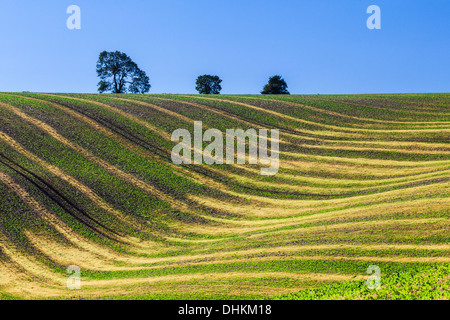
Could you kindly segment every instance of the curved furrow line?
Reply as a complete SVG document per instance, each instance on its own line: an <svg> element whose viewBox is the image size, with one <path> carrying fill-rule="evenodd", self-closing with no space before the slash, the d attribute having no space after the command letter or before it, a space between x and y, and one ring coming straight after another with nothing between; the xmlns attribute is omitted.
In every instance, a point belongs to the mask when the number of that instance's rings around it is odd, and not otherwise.
<svg viewBox="0 0 450 320"><path fill-rule="evenodd" d="M128 141L128 145L134 144L145 149L148 155L154 157L158 157L166 161L170 161L170 153L166 150L145 140L138 136L116 125L114 122L107 119L91 115L81 110L75 108L62 102L58 104L42 99L31 99L38 102L44 103L68 113L72 116L81 120L92 126L102 133L106 133L107 136L110 136L121 141ZM90 103L92 100L86 100L82 102ZM73 99L71 97L64 97L63 98ZM59 97L58 95L53 97Z"/></svg>
<svg viewBox="0 0 450 320"><path fill-rule="evenodd" d="M131 134L130 132L123 132L119 129L114 127L113 123L108 123L105 125L103 120L80 113L84 117L82 118L74 116L82 120L90 119L89 123L92 124L92 122L97 123L96 127L102 126L103 130L112 130L107 134L115 134L121 137L121 139L127 140L143 148L147 153L152 152L149 154L155 154L164 160L174 168L183 173L180 174L184 177L194 174L197 178L202 180L207 183L208 186L213 186L217 189L225 192L229 191L230 186L225 182L230 182L226 177L222 171L209 169L204 166L190 166L188 170L181 166L177 166L173 165L169 152L165 150L153 145L149 142ZM236 187L241 188L246 188L245 186L237 184ZM71 115L74 115L73 110L68 107L72 111ZM56 107L59 105L55 104L52 106ZM250 188L247 192L251 192ZM90 99L85 101L90 102ZM41 100L45 103L47 101ZM61 106L59 106L65 108L66 106ZM130 146L129 142L127 145Z"/></svg>
<svg viewBox="0 0 450 320"><path fill-rule="evenodd" d="M221 171L217 170L212 171L207 169L203 166L191 166L189 171L193 171L197 173L202 175L202 179L206 178L206 179L212 180L216 183L227 180ZM148 151L154 152L156 147L152 145L148 142L138 137L134 137L128 133L124 133L120 131L110 127L108 129L121 136L124 138L136 143L138 140L138 145L144 148ZM163 149L156 149L160 152L160 156L164 159L169 163L171 163L170 153ZM90 119L103 125L102 120L92 118ZM221 184L221 190L227 184ZM241 188L245 188L245 186L237 185L237 187ZM90 102L90 100L86 100L86 102ZM189 170L185 170L186 174ZM249 189L248 192L252 192Z"/></svg>
<svg viewBox="0 0 450 320"><path fill-rule="evenodd" d="M252 257L244 256L240 258L220 259L214 259L207 261L182 261L164 264L160 266L144 267L125 267L120 270L115 270L110 273L117 272L135 274L137 276L130 276L120 281L124 284L128 281L134 284L133 280L142 281L159 281L158 279L169 277L173 279L181 274L175 272L171 275L165 276L151 274L167 268L179 268L187 265L191 268L207 268L212 266L217 267L226 267L230 265L241 263L282 262L310 261L315 262L330 262L334 261L349 262L353 261L364 262L418 263L450 263L450 257L440 256L432 257L396 256L367 256L357 257L353 256L324 254L323 255L311 254L301 255L302 251L292 252L293 250L285 251L283 247L278 247L276 253L279 255L272 255L268 252L261 252L261 257ZM92 285L98 285L104 281L106 282L119 280L112 275L110 280L92 280L88 282ZM295 280L295 275L300 276L302 275L306 277L315 273L300 273L296 272L288 277ZM264 272L258 271L250 271L245 273L247 276L265 274ZM221 275L223 272L215 271L211 271L210 276ZM283 254L294 254L297 253L300 255L294 257L288 255L284 256ZM354 274L343 277L354 278ZM196 272L192 272L190 276L196 275ZM111 270L104 270L106 274ZM246 277L242 274L241 277ZM136 274L138 272L142 275ZM288 274L283 272L284 275Z"/></svg>
<svg viewBox="0 0 450 320"><path fill-rule="evenodd" d="M276 178L271 181L255 181L255 178L259 178L259 170L246 167L241 167L242 170L250 174L248 177L235 174L230 174L231 177L248 181L248 183L256 183L261 185L274 186L278 186L283 189L296 188L300 186L303 186L320 189L325 188L331 188L335 190L344 190L350 188L374 188L378 186L389 187L399 186L403 183L425 181L426 179L442 177L444 176L449 177L450 175L450 169L442 170L419 174L410 175L406 177L399 178L377 179L351 180L347 180L343 178L325 178L307 177L291 174L278 173Z"/></svg>
<svg viewBox="0 0 450 320"><path fill-rule="evenodd" d="M68 98L82 102L86 102L91 103L118 114L141 125L146 128L155 133L159 135L166 140L170 141L171 137L168 133L152 125L148 122L144 120L129 113L123 111L117 108L111 106L107 104L101 103L94 100L78 98L70 96ZM43 94L46 96L59 98L61 96L49 94Z"/></svg>
<svg viewBox="0 0 450 320"><path fill-rule="evenodd" d="M80 111L83 116L87 117L115 133L145 149L148 152L156 153L155 154L160 157L168 163L172 164L171 155L169 150L166 150L154 145L150 142L142 139L134 135L128 131L124 131L119 128L115 127L113 123L94 117L92 117ZM215 171L214 174L207 170L203 167L190 167L190 170L183 170L183 166L175 166L180 169L186 173L190 171L195 171L195 173L202 175L202 179L214 179L214 181L222 181L226 179L225 175L219 174L219 171ZM92 100L85 99L76 99L90 103ZM71 108L71 107L63 105L63 107ZM222 184L220 185L223 187L226 185ZM100 103L100 106L105 105ZM168 141L172 141L169 138ZM73 97L68 97L71 99ZM42 100L44 103L46 101Z"/></svg>
<svg viewBox="0 0 450 320"><path fill-rule="evenodd" d="M131 184L160 199L169 203L175 208L185 211L190 212L190 208L184 203L175 199L149 184L144 181L137 178L133 175L124 171L100 158L77 144L67 139L60 134L52 127L39 120L24 113L15 107L0 102L0 106L9 110L33 125L42 130L66 146L72 149L90 161L96 164L110 173Z"/></svg>
<svg viewBox="0 0 450 320"><path fill-rule="evenodd" d="M254 203L241 204L237 208L233 203L229 203L225 201L219 201L205 197L195 197L197 201L201 201L212 207L222 208L239 215L239 219L229 219L228 224L232 223L244 226L248 223L253 224L267 224L267 220L282 221L293 218L308 221L317 219L320 220L362 217L358 212L366 212L368 216L373 216L378 213L380 214L384 212L383 208L395 207L396 209L405 208L401 210L412 210L421 207L426 208L430 210L439 209L439 206L445 208L448 201L448 191L450 183L445 183L426 186L420 186L404 190L394 190L379 194L364 195L352 198L345 198L329 200L305 200L301 201L295 200L272 199L261 196L247 196ZM427 205L426 200L427 194L434 200ZM221 218L215 217L215 220L221 221Z"/></svg>
<svg viewBox="0 0 450 320"><path fill-rule="evenodd" d="M280 136L289 137L296 139L300 139L298 143L287 141L283 138L280 142L285 145L308 148L328 148L332 150L340 147L329 147L324 144L344 144L348 142L348 138L352 137L351 143L356 145L361 144L368 144L376 146L385 143L389 146L398 142L384 141L379 141L375 142L365 140L361 141L365 136L358 133L345 133L341 136L339 132L312 131L295 128L290 129L286 127L280 130ZM227 111L183 100L162 98L160 97L151 97L164 101L169 101L193 106L198 108L216 113L221 116L229 118L243 123L252 127L256 124L264 128L269 128L273 126L261 120L256 120L252 118L241 115L236 115ZM427 147L431 153L440 154L436 149L446 148L445 144L434 144L422 142L413 142L421 148L416 152L423 154L429 154ZM412 154L410 149L398 147L394 151ZM409 147L413 146L411 142L403 142L399 141L398 145L404 144ZM353 147L354 150L370 150L366 147ZM384 151L386 147L381 146L373 150ZM288 151L281 151L281 155L287 155ZM312 143L304 144L305 140ZM201 98L205 100L210 98ZM417 130L411 130L412 133Z"/></svg>
<svg viewBox="0 0 450 320"><path fill-rule="evenodd" d="M6 185L11 190L16 193L19 197L25 203L45 221L54 228L70 243L76 248L86 251L91 252L96 255L109 260L114 259L117 255L113 251L102 248L98 245L82 237L60 219L49 211L47 208L38 201L27 191L20 185L14 181L12 177L0 170L0 181ZM118 238L119 241L124 242L127 240L125 239Z"/></svg>
<svg viewBox="0 0 450 320"><path fill-rule="evenodd" d="M26 255L6 242L0 241L0 250L3 251L8 258L10 273L15 279L19 283L29 282L38 279L36 286L40 289L57 286L62 286L65 280L63 276L54 272L34 257L30 255ZM33 209L41 213L41 209L38 203L29 202L31 206L38 205ZM22 194L24 190L18 189L17 192L26 199L31 200L28 196ZM4 178L4 176L0 173L0 178ZM0 240L2 236L0 233Z"/></svg>
<svg viewBox="0 0 450 320"><path fill-rule="evenodd" d="M292 240L292 236L296 235L300 235L303 237L308 234L312 234L314 235L326 232L327 234L338 233L346 233L368 231L367 233L370 233L374 227L383 228L387 230L397 230L398 233L402 228L409 227L415 231L420 230L421 225L423 230L424 229L430 226L439 226L443 229L447 229L450 227L449 223L449 219L445 218L415 218L411 219L402 219L371 221L345 222L327 226L290 228L268 228L262 231L258 229L258 232L252 231L250 235L246 235L248 240L259 240L276 235L278 237L282 237L283 235L287 238ZM441 222L441 226L437 224Z"/></svg>
<svg viewBox="0 0 450 320"><path fill-rule="evenodd" d="M95 163L109 172L151 194L155 195L159 198L173 205L177 208L187 212L191 211L187 205L177 200L172 199L158 190L139 179L128 173L126 173L96 156L87 150L61 136L55 129L36 119L25 114L18 109L12 106L6 104L0 103L0 106L3 106L29 122L44 130L50 135L59 141L82 155L86 158ZM255 186L250 188L245 184L238 184L238 187L245 189L248 192L269 192L285 196L311 197L328 198L337 197L333 194L323 194L311 192L280 191ZM362 192L355 192L351 193L342 193L337 196L341 197L358 195ZM361 193L368 193L372 191L364 191ZM76 99L80 101L84 99Z"/></svg>
<svg viewBox="0 0 450 320"><path fill-rule="evenodd" d="M385 147L390 147L399 152L412 154L416 153L425 154L437 154L446 153L450 154L450 148L448 148L442 144L436 144L420 142L411 143L405 142L375 141L365 141L355 140L348 141L337 140L339 141L322 138L314 138L296 133L288 132L290 129L282 129L280 133L280 137L285 136L300 140L298 142L292 141L287 141L281 138L280 141L281 145L289 145L298 147L315 148L320 148L333 150L338 148L342 150L355 150L366 151L370 150L385 151L393 151ZM188 104L195 107L214 112L223 117L226 117L243 123L251 127L256 124L243 119L250 119L247 117L240 116L239 118L231 115L223 111L197 104L180 100L160 98L161 97L152 97L154 98L172 102ZM184 121L190 121L191 123L195 120L182 116ZM370 146L346 146L346 144L360 145L364 145L368 144ZM161 112L166 109L156 106L157 110L161 110ZM168 110L167 113L171 115L173 111ZM327 142L335 146L326 146ZM305 140L313 143L304 144ZM128 101L138 101L140 100L130 99ZM148 104L149 107L155 106L152 104ZM284 155L285 154L282 150L280 154ZM266 127L269 124L265 123ZM260 125L264 126L261 122ZM412 150L413 147L417 147Z"/></svg>
<svg viewBox="0 0 450 320"><path fill-rule="evenodd" d="M173 112L169 110L147 102L139 101L141 100L130 99L126 99L114 97L112 98L121 101L123 101L135 103L143 106L152 108L158 111L166 114L172 117L177 118L187 123L192 123L195 121L194 120L180 114Z"/></svg>
<svg viewBox="0 0 450 320"><path fill-rule="evenodd" d="M192 106L209 111L216 113L221 116L253 126L257 125L263 128L271 128L272 126L266 122L242 115L237 115L231 112L208 106L184 100L170 99L158 97L152 97L156 99L180 103ZM363 137L363 135L346 133L334 132L323 132L319 131L305 130L297 128L284 128L280 131L286 135L289 134L295 137L307 139L311 140L315 139L319 139L325 137L332 140L332 139L347 138L354 138Z"/></svg>
<svg viewBox="0 0 450 320"><path fill-rule="evenodd" d="M193 253L190 255L185 255L163 258L138 258L134 259L120 269L124 271L160 269L182 265L201 265L238 262L249 259L260 260L281 260L284 258L291 258L295 255L296 258L307 260L310 258L313 260L322 258L328 260L333 258L329 255L324 255L330 250L357 250L370 252L375 251L388 253L394 250L399 251L419 250L422 251L443 251L450 250L449 246L445 244L428 245L400 244L369 244L365 245L349 244L342 244L297 245L290 245L251 249L234 249L226 248L215 253L201 254ZM390 256L385 256L386 260L395 261L400 257L393 255ZM422 262L429 262L434 261L431 259L422 259L426 257L420 257ZM344 259L353 257L342 255L336 258ZM411 257L403 256L399 258L410 261ZM317 252L322 252L322 256L317 256ZM441 256L441 258L449 259L450 257Z"/></svg>
<svg viewBox="0 0 450 320"><path fill-rule="evenodd" d="M26 99L44 103L64 112L80 121L84 122L90 127L107 137L115 141L130 151L135 153L144 158L151 160L158 159L162 160L177 174L197 182L202 180L206 180L206 184L210 186L215 186L216 189L224 189L229 187L225 184L213 179L206 175L198 175L192 170L188 170L182 166L174 165L171 161L169 153L165 150L156 146L150 144L146 141L128 132L126 134L109 122L106 122L101 119L93 117L85 113L81 110L64 105L55 103L45 100L26 97ZM14 95L18 97L22 96Z"/></svg>
<svg viewBox="0 0 450 320"><path fill-rule="evenodd" d="M412 155L417 154L424 154L445 155L450 155L450 151L445 150L414 150L395 148L397 149L379 148L360 147L352 146L345 146L342 142L342 145L317 145L303 144L299 143L301 144L296 144L297 147L302 148L300 147L315 149L333 150L354 151L361 151L394 152L408 154ZM287 154L282 151L280 151L280 154Z"/></svg>
<svg viewBox="0 0 450 320"><path fill-rule="evenodd" d="M386 107L381 107L370 105L365 105L354 103L353 102L344 100L345 101L339 100L331 99L323 99L311 96L307 97L312 100L325 101L323 102L331 101L339 103L352 105L357 106L367 107L380 110L386 112L386 111L390 111L395 112L400 110L398 109ZM412 110L408 110L409 113L413 113L419 115L431 115L435 116L437 114L430 112L418 111ZM449 116L450 116L450 113L445 113L442 115Z"/></svg>
<svg viewBox="0 0 450 320"><path fill-rule="evenodd" d="M450 132L450 128L438 129L397 129L393 130L381 129L373 129L351 128L345 128L337 126L329 125L297 118L277 112L252 105L250 104L238 102L230 100L210 98L198 97L198 99L208 100L212 101L229 103L245 107L269 114L288 120L296 122L325 128L333 131L334 132L341 132L378 133L401 133L416 132L418 131L422 133L427 132Z"/></svg>
<svg viewBox="0 0 450 320"><path fill-rule="evenodd" d="M276 102L287 105L295 107L304 108L316 112L332 116L354 120L387 124L409 124L413 125L422 124L433 124L439 126L450 126L450 121L402 121L384 120L368 118L364 118L355 116L348 115L329 110L322 109L304 104L283 100L276 100L268 99L253 97L245 96L247 97L239 97L245 99L250 99L271 102ZM356 106L366 106L361 104L347 103ZM332 101L342 103L341 101L337 100L330 100Z"/></svg>
<svg viewBox="0 0 450 320"><path fill-rule="evenodd" d="M223 178L217 178L224 175L216 171L217 175L213 175L203 168L188 169L183 166L179 166L172 163L170 155L168 151L153 145L147 141L139 138L130 132L123 132L118 128L114 127L113 123L102 124L102 120L90 116L74 110L67 106L59 105L43 100L36 99L45 103L49 103L63 111L67 112L78 119L85 122L97 130L117 141L122 145L130 150L137 153L145 158L150 157L157 157L166 163L175 173L192 180L196 182L200 182L220 190L225 191L230 189L228 185L222 182Z"/></svg>
<svg viewBox="0 0 450 320"><path fill-rule="evenodd" d="M268 236L280 236L283 234L300 234L304 237L309 234L319 233L325 231L329 233L334 232L339 232L347 230L357 230L359 233L369 229L373 226L380 227L401 226L427 224L435 224L441 222L448 227L448 219L442 218L427 218L421 219L417 218L405 219L381 219L389 210L396 209L401 205L406 209L402 211L406 211L413 207L416 210L420 208L427 210L426 201L399 202L382 206L373 205L368 207L362 207L338 209L323 213L314 213L297 217L290 217L283 219L276 219L264 220L264 223L257 220L242 220L229 221L225 226L196 229L192 228L192 230L206 237L198 239L181 239L167 238L173 241L180 241L188 243L201 243L224 242L239 235L245 241ZM450 203L445 199L437 203L436 207ZM375 217L372 213L372 219L368 219L369 213L374 210L379 210ZM320 224L320 222L328 221L324 219L331 219L325 224ZM220 221L224 219L215 218ZM238 246L239 242L235 240Z"/></svg>
<svg viewBox="0 0 450 320"><path fill-rule="evenodd" d="M113 241L120 241L119 239L111 236L101 230L102 229L116 236L122 237L123 235L105 225L100 221L92 216L74 203L49 183L40 177L10 159L0 152L0 163L1 163L12 170L17 174L21 176L41 191L45 195L72 217L93 231Z"/></svg>
<svg viewBox="0 0 450 320"><path fill-rule="evenodd" d="M2 141L11 147L17 152L38 165L50 173L65 181L77 189L86 196L99 207L110 213L117 219L126 225L136 226L137 222L126 216L121 212L112 207L111 205L106 202L97 194L91 189L71 176L65 173L59 168L40 158L28 150L15 140L8 135L1 131L0 132L0 140Z"/></svg>
<svg viewBox="0 0 450 320"><path fill-rule="evenodd" d="M355 197L363 195L367 195L386 192L393 190L402 190L423 185L430 185L449 181L450 177L445 176L436 178L437 177L399 183L395 183L382 186L366 187L363 189L348 191L345 189L334 192L327 192L328 188L323 188L303 186L293 186L289 184L275 184L272 186L268 186L268 183L262 182L256 182L248 178L243 178L242 176L229 174L229 178L235 180L237 184L245 185L247 190L257 191L262 193L269 198L276 198L277 195L287 197L294 199L312 198L321 199L336 199L348 197ZM242 192L247 192L246 190L242 190Z"/></svg>
<svg viewBox="0 0 450 320"><path fill-rule="evenodd" d="M235 290L242 297L271 295L293 292L304 286L332 281L347 281L366 278L364 272L370 264L383 265L383 273L425 265L446 265L450 263L450 248L448 244L450 168L447 122L420 121L420 115L432 120L446 109L436 107L436 112L407 115L406 109L390 118L382 114L378 120L376 110L363 111L358 99L340 114L337 102L331 110L321 110L322 103L310 100L311 106L302 106L302 100L275 99L274 110L269 109L268 98L244 97L140 96L57 95L53 94L2 94L0 122L5 121L5 128L0 130L0 190L6 190L23 211L30 207L31 217L38 216L49 231L26 226L20 235L33 250L20 250L7 231L15 227L0 219L0 272L8 274L8 278L0 274L0 298L3 292L28 297L97 297L189 294L198 297L228 295ZM283 136L279 175L266 177L258 175L258 166L240 166L174 165L170 155L171 142L170 129L190 123L203 112L204 128L237 124L244 126L270 128L278 121ZM74 293L65 288L67 277L61 272L69 263L82 267L82 290ZM140 219L140 213L154 207L150 205L127 205L135 196L146 197L160 206L158 218ZM109 181L114 186L124 185L116 194L125 196L118 202L107 194L115 191L104 184ZM73 166L54 160L51 149L73 161ZM76 169L80 165L86 165L94 171L99 182L83 177L92 171ZM196 218L195 222L164 213L167 209ZM288 107L304 109L305 117L289 112ZM68 191L79 193L82 206L75 203ZM84 237L84 228L89 235L100 231L99 239ZM29 279L40 280L33 290L29 285ZM98 241L107 235L117 240L117 246L110 240ZM354 128L361 120L369 125L365 128ZM83 230L71 228L72 219L75 225L83 224ZM118 221L122 225L116 230L110 227ZM40 151L32 143L50 150ZM170 190L183 188L181 194ZM196 181L206 187L198 189ZM140 164L148 158L149 164ZM338 98L330 97L330 103Z"/></svg>
<svg viewBox="0 0 450 320"><path fill-rule="evenodd" d="M352 279L356 280L364 277L358 276L340 274L324 273L316 273L276 272L246 271L248 272L215 272L207 274L200 274L196 273L188 274L180 274L145 277L137 277L122 279L88 280L83 283L88 287L100 288L105 287L121 287L125 285L131 285L135 286L141 284L149 284L159 282L160 284L167 283L180 283L194 281L194 280L201 281L223 279L221 280L239 279L241 283L247 279L262 278L269 278L273 279L282 278L290 278L292 280L319 281L347 281ZM279 293L280 288L276 288L273 293Z"/></svg>
<svg viewBox="0 0 450 320"><path fill-rule="evenodd" d="M374 148L374 150L378 150L382 148L389 148L394 151L399 150L409 150L413 149L426 152L431 151L441 151L446 152L450 151L450 147L445 144L441 143L412 142L398 141L354 141L348 140L346 141L342 140L337 142L335 141L328 141L336 145L340 144L344 145L362 145L362 147L370 148Z"/></svg>
<svg viewBox="0 0 450 320"><path fill-rule="evenodd" d="M338 157L333 155L327 156L320 155L316 154L305 154L290 152L283 152L287 155L293 159L313 159L316 161L322 161L328 163L339 163L361 165L371 165L376 166L380 169L380 166L388 168L391 166L408 168L409 167L432 168L438 166L447 166L450 162L449 160L438 160L434 159L429 161L426 161L422 159L414 161L408 161L401 159L379 159L369 158L345 157L346 156ZM291 159L285 161L293 161Z"/></svg>
<svg viewBox="0 0 450 320"><path fill-rule="evenodd" d="M293 145L300 148L302 147L306 148L319 149L333 150L356 151L372 151L374 148L364 147L346 147L337 145L335 146L318 145L314 145L299 143L294 144L294 142L280 141L282 144ZM450 154L450 151L440 150L416 150L404 149L397 147L394 151L401 153L412 155L416 153L419 154L434 154L438 155L445 154ZM133 99L128 99L114 98L119 100L137 103L146 106L153 108L159 111L164 112L172 116L174 115L174 112L148 103ZM181 115L180 119L187 122L193 122L194 120ZM380 147L374 150L388 152L392 151L391 149L387 149L384 147ZM299 137L290 133L286 133L282 130L281 135L288 135L293 136L298 139ZM439 148L441 149L446 147L441 145L432 145L433 148ZM336 141L322 139L322 142L332 142L336 145ZM198 107L203 107L200 105L194 104L189 102L188 104ZM253 125L253 124L244 120L247 125ZM364 142L354 141L351 143L366 143ZM232 117L234 120L243 121L235 117ZM164 100L176 102L176 100L164 99ZM280 154L285 156L285 152L281 151ZM345 144L345 142L341 142L337 144ZM429 145L424 143L422 146ZM315 138L314 140L316 143L317 141ZM162 97L157 99L163 99ZM209 109L207 106L205 109ZM412 146L409 143L408 146Z"/></svg>

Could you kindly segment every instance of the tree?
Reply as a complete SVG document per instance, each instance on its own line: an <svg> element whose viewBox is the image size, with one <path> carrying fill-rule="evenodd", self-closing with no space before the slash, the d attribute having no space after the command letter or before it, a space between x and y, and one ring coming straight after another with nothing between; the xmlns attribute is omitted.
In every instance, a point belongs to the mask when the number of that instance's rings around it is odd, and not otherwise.
<svg viewBox="0 0 450 320"><path fill-rule="evenodd" d="M196 83L196 90L201 94L220 94L220 92L222 88L220 84L222 81L218 76L206 75L202 75L197 78Z"/></svg>
<svg viewBox="0 0 450 320"><path fill-rule="evenodd" d="M129 91L136 94L142 94L146 93L150 90L151 86L149 83L149 77L142 70L138 70L133 78L133 79L129 87Z"/></svg>
<svg viewBox="0 0 450 320"><path fill-rule="evenodd" d="M124 53L117 51L111 52L104 51L100 53L96 70L100 81L98 84L98 91L101 93L109 91L113 93L124 93L128 92L137 93L146 93L150 90L151 86L149 82L149 78L144 71L138 68L137 64L132 61L131 58Z"/></svg>
<svg viewBox="0 0 450 320"><path fill-rule="evenodd" d="M267 85L266 85L261 93L264 94L290 94L287 89L288 87L285 81L281 76L277 75L274 76L269 79L269 81Z"/></svg>

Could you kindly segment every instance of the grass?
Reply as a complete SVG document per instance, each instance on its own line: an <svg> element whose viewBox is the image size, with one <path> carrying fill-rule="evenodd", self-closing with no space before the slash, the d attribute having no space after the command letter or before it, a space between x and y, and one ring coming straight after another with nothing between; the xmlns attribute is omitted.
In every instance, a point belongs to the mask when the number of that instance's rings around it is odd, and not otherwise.
<svg viewBox="0 0 450 320"><path fill-rule="evenodd" d="M450 129L450 94L290 96L253 96L121 95L0 93L0 285L0 299L299 299L448 299L450 184ZM217 165L174 165L169 156L175 143L169 139L173 130L183 128L193 132L193 121L203 120L203 129L259 128L280 129L280 170L276 176L266 177L259 174L259 166ZM369 265L379 265L382 273L382 289L373 291L364 286ZM80 265L83 289L71 292L66 287L68 265Z"/></svg>

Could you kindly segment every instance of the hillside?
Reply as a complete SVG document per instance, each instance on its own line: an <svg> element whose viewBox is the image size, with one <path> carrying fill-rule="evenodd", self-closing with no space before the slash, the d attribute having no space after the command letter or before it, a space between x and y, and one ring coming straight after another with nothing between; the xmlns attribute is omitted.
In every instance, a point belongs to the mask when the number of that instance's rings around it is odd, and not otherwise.
<svg viewBox="0 0 450 320"><path fill-rule="evenodd" d="M281 295L290 298L301 290L368 279L367 268L375 264L381 269L382 278L403 272L415 273L432 268L447 268L450 261L450 94L294 96L213 96L161 95L117 95L2 93L0 97L0 297L7 299L18 298L219 299L266 299ZM193 121L203 121L203 129L216 128L223 132L231 128L280 129L280 168L275 176L262 176L258 165L175 165L171 159L171 133L180 127L193 132ZM81 268L81 290L68 290L66 269L72 264ZM450 298L439 290L449 283L448 273L433 288L436 298Z"/></svg>

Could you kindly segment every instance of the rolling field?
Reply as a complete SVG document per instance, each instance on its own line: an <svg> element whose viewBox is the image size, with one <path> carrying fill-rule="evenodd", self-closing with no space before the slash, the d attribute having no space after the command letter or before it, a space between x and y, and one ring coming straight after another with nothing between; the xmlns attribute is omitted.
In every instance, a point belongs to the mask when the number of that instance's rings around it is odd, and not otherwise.
<svg viewBox="0 0 450 320"><path fill-rule="evenodd" d="M118 95L0 93L0 298L53 299L191 299L426 298L449 299L450 261L450 94L298 96L238 96ZM262 176L257 165L176 165L171 162L172 132L180 127L193 132L193 121L203 121L203 129L280 129L280 169L276 176ZM369 291L363 284L369 276L366 271L371 264L381 268L381 290ZM81 271L81 290L68 290L66 268L71 265L79 266Z"/></svg>

